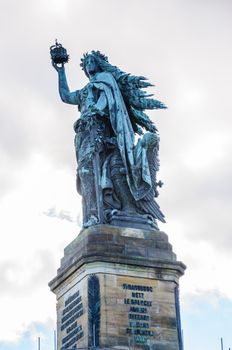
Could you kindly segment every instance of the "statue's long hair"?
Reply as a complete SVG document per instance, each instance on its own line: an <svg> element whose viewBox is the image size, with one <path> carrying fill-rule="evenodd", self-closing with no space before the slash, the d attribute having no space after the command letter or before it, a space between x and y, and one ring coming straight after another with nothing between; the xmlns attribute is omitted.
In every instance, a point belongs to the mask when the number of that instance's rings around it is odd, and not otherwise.
<svg viewBox="0 0 232 350"><path fill-rule="evenodd" d="M147 109L162 109L167 107L161 102L150 97L154 94L147 94L143 89L153 85L146 81L147 79L142 76L133 76L120 70L118 67L112 65L108 62L108 58L99 51L91 51L91 53L86 53L81 60L81 66L87 76L86 65L85 63L88 56L93 56L100 70L101 71L108 72L112 74L116 80L123 97L132 125L134 132L139 134L143 134L141 127L151 132L157 132L155 125L144 111Z"/></svg>

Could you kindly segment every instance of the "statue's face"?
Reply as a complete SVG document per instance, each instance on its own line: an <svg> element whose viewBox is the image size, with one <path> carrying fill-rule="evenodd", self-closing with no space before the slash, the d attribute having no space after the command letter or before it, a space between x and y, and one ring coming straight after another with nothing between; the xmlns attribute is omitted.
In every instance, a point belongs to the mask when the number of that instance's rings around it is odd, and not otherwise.
<svg viewBox="0 0 232 350"><path fill-rule="evenodd" d="M92 55L90 55L86 58L85 63L85 68L88 75L88 76L92 76L97 72L99 71L99 68L97 63L95 59Z"/></svg>

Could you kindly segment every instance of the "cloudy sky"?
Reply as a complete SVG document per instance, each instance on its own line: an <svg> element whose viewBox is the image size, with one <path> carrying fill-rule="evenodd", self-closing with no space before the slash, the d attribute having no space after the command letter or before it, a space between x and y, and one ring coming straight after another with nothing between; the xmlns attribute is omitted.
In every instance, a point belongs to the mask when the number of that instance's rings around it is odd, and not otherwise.
<svg viewBox="0 0 232 350"><path fill-rule="evenodd" d="M167 233L179 260L183 261L188 267L185 276L181 278L181 303L182 325L186 350L220 350L220 337L224 337L224 349L232 348L232 286L230 273L232 266L231 241L231 188L232 162L231 115L232 51L231 47L232 25L232 4L230 0L10 0L0 0L1 64L0 97L0 157L1 161L0 184L0 230L1 234L0 255L1 286L0 291L0 350L37 350L37 337L41 336L41 350L53 350L53 331L55 327L55 298L46 284L54 277L65 246L78 235L81 209L80 199L75 192L75 162L72 125L78 117L77 108L61 103L57 90L57 76L50 63L49 49L56 37L69 50L70 60L66 68L70 87L74 90L83 87L87 81L79 66L79 60L83 53L92 49L98 49L107 55L111 62L127 72L148 77L156 86L151 91L168 106L167 110L156 111L150 114L159 130L161 137L161 148L160 152L161 168L159 176L165 184L160 192L159 203L166 217L168 223L159 227Z"/></svg>

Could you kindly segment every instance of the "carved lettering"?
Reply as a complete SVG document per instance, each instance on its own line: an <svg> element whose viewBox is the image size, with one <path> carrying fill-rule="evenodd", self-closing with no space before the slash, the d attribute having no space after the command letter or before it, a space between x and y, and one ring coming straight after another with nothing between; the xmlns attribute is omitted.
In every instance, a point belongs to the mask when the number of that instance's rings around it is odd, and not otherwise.
<svg viewBox="0 0 232 350"><path fill-rule="evenodd" d="M81 338L83 337L84 333L83 331L81 332L73 338L69 341L71 342L66 343L64 347L64 349L68 349L76 342Z"/></svg>
<svg viewBox="0 0 232 350"><path fill-rule="evenodd" d="M149 292L153 292L153 287L149 286L136 285L130 284L125 284L127 283L123 284L123 289L134 290Z"/></svg>
<svg viewBox="0 0 232 350"><path fill-rule="evenodd" d="M129 322L129 327L140 328L149 328L149 323L143 322L145 323L139 322Z"/></svg>
<svg viewBox="0 0 232 350"><path fill-rule="evenodd" d="M65 306L66 306L76 298L78 297L80 293L79 294L79 289L78 291L73 294L74 295L69 296L67 300L65 302Z"/></svg>
<svg viewBox="0 0 232 350"><path fill-rule="evenodd" d="M146 343L147 342L147 338L145 336L135 335L134 338L135 342L140 343Z"/></svg>
<svg viewBox="0 0 232 350"><path fill-rule="evenodd" d="M78 321L74 322L71 326L67 328L66 332L69 333L74 329L77 327L77 322Z"/></svg>
<svg viewBox="0 0 232 350"><path fill-rule="evenodd" d="M129 319L134 320L140 320L149 321L150 317L148 315L138 314L129 313L128 315Z"/></svg>
<svg viewBox="0 0 232 350"><path fill-rule="evenodd" d="M63 323L69 319L71 317L78 311L83 308L83 304L81 303L78 305L66 315L63 317L62 318L61 322Z"/></svg>
<svg viewBox="0 0 232 350"><path fill-rule="evenodd" d="M145 330L137 328L135 329L127 328L126 331L127 334L134 334L138 335L153 336L154 334L154 332L150 330Z"/></svg>
<svg viewBox="0 0 232 350"><path fill-rule="evenodd" d="M142 298L143 300L144 296L144 293L142 293L132 292L132 297L135 298Z"/></svg>
<svg viewBox="0 0 232 350"><path fill-rule="evenodd" d="M130 308L130 312L141 313L147 313L147 308L140 307L136 307L132 306Z"/></svg>
<svg viewBox="0 0 232 350"><path fill-rule="evenodd" d="M82 326L81 325L79 326L75 329L68 335L62 339L62 344L64 344L69 340L75 335L82 330Z"/></svg>
<svg viewBox="0 0 232 350"><path fill-rule="evenodd" d="M61 330L62 332L65 329L72 323L81 316L83 315L83 309L80 310L80 311L74 314L75 315L71 317L68 321L63 324L62 323Z"/></svg>
<svg viewBox="0 0 232 350"><path fill-rule="evenodd" d="M129 321L128 324L128 328L126 328L126 334L133 336L135 342L140 343L147 344L147 337L151 337L154 336L154 332L150 328L150 317L148 313L149 308L152 307L152 301L146 300L145 296L146 296L145 292L153 292L153 287L149 286L130 284L125 283L122 285L122 289L131 291L131 298L124 298L124 305L130 305L128 316Z"/></svg>
<svg viewBox="0 0 232 350"><path fill-rule="evenodd" d="M150 307L152 306L152 302L150 301L135 299L124 299L124 303L126 304L139 305L143 306Z"/></svg>
<svg viewBox="0 0 232 350"><path fill-rule="evenodd" d="M78 304L79 304L81 300L81 296L79 297L74 301L67 307L64 309L63 310L62 315L64 315L71 310Z"/></svg>
<svg viewBox="0 0 232 350"><path fill-rule="evenodd" d="M82 336L83 338L84 333L82 329L82 325L78 325L77 320L79 317L83 315L83 309L82 298L80 294L79 290L70 296L68 298L65 302L65 307L62 311L61 326L61 331L65 331L66 332L66 336L62 339L62 349L67 349L71 347L74 349L76 348L76 344L75 344Z"/></svg>

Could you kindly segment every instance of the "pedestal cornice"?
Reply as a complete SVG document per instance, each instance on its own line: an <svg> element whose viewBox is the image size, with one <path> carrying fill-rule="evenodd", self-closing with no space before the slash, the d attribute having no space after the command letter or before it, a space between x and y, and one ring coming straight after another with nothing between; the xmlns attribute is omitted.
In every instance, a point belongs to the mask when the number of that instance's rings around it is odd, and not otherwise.
<svg viewBox="0 0 232 350"><path fill-rule="evenodd" d="M101 263L105 266L120 265L124 267L144 268L150 271L155 270L157 279L175 279L173 276L179 277L183 275L186 267L182 262L176 260L176 255L173 253L171 244L168 241L168 236L164 232L155 230L151 231L145 230L115 227L108 225L98 225L82 230L78 236L64 250L64 256L61 260L61 265L57 272L57 276L49 283L52 292L76 271L85 265L94 263Z"/></svg>

